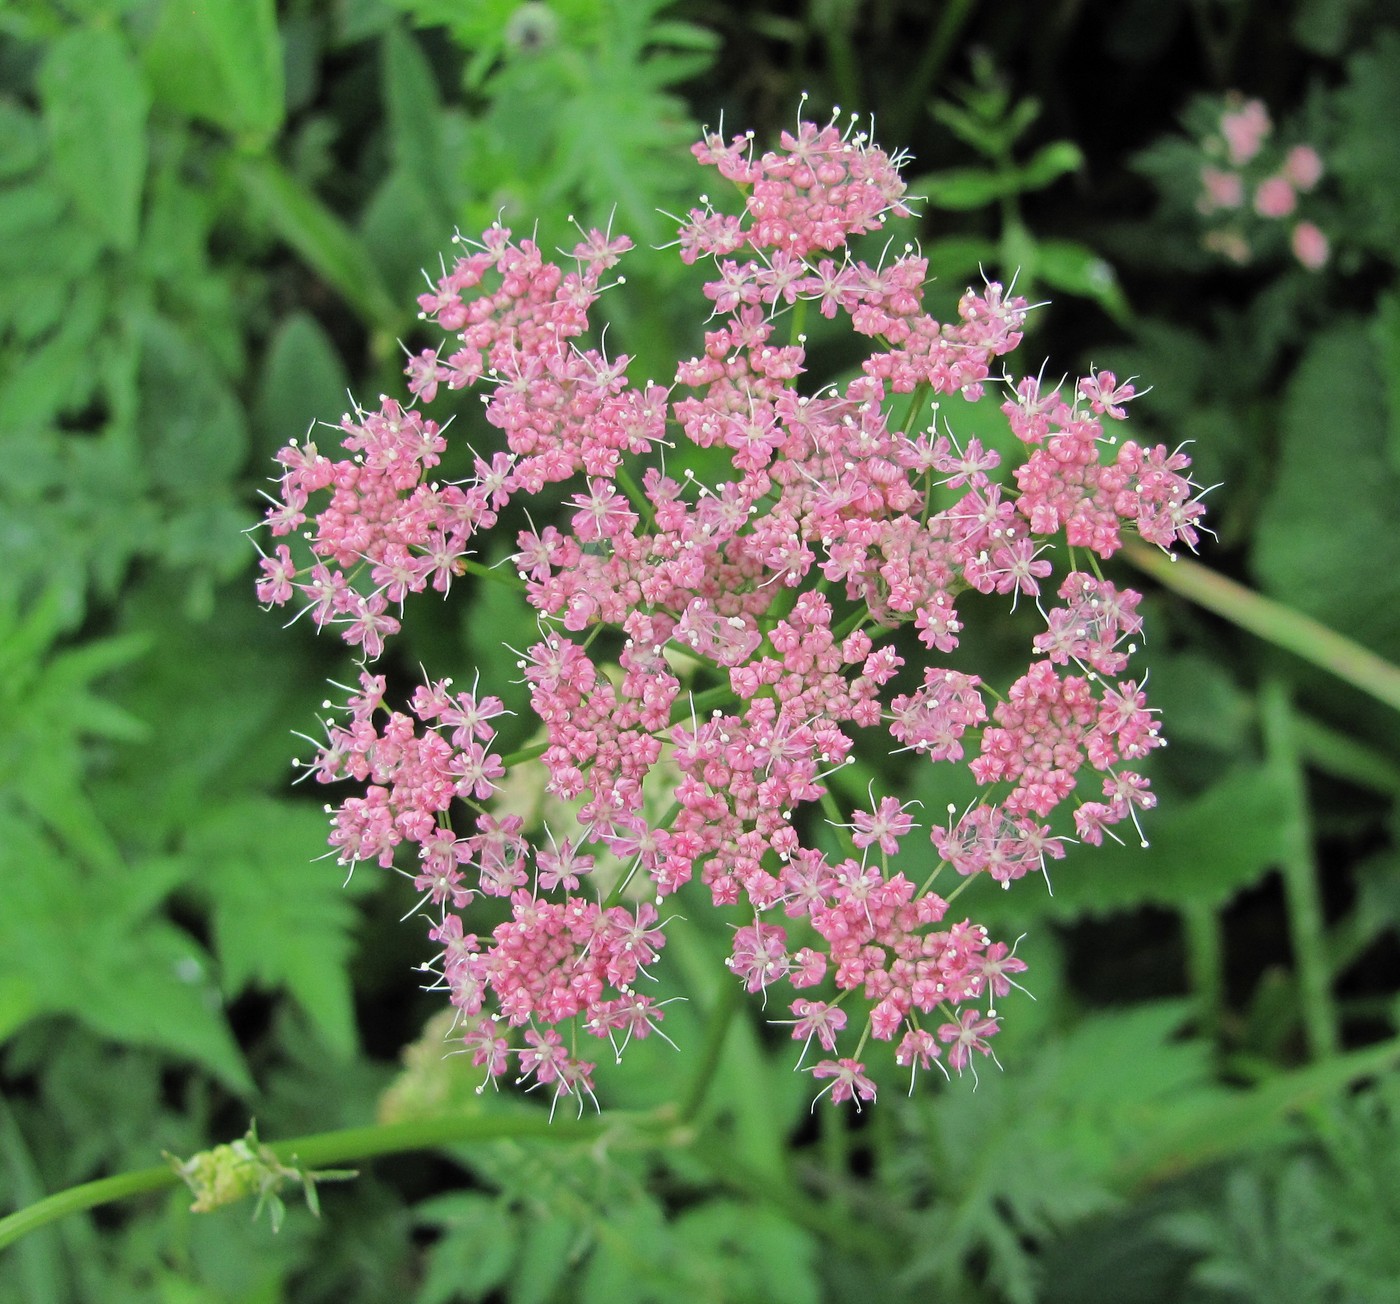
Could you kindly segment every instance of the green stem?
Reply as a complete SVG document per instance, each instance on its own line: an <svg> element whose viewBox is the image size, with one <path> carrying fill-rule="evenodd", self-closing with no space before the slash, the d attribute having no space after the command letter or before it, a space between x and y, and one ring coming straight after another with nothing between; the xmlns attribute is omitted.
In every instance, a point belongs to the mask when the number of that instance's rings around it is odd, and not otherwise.
<svg viewBox="0 0 1400 1304"><path fill-rule="evenodd" d="M1288 792L1292 816L1284 828L1285 851L1282 866L1291 942L1296 966L1301 1014L1309 1050L1315 1061L1333 1058L1340 1050L1337 1013L1331 988L1331 967L1326 946L1326 930L1317 871L1312 849L1312 833L1303 773L1293 732L1292 708L1285 685L1275 679L1264 686L1260 699L1265 743L1270 765L1275 769Z"/></svg>
<svg viewBox="0 0 1400 1304"><path fill-rule="evenodd" d="M682 1100L679 1117L683 1124L691 1123L703 1105L710 1086L718 1070L728 1032L734 1016L741 1003L743 989L738 981L730 976L721 981L718 999L710 1013L705 1044L702 1048L698 1065Z"/></svg>
<svg viewBox="0 0 1400 1304"><path fill-rule="evenodd" d="M491 582L510 588L520 593L525 590L525 585L516 572L512 570L484 565L465 557L461 562L463 573L475 574Z"/></svg>
<svg viewBox="0 0 1400 1304"><path fill-rule="evenodd" d="M1200 1035L1218 1047L1225 1003L1223 960L1223 935L1218 916L1210 905L1194 902L1185 904L1182 911L1187 951L1187 966L1198 1009Z"/></svg>
<svg viewBox="0 0 1400 1304"><path fill-rule="evenodd" d="M1123 554L1132 564L1173 591L1269 642L1295 654L1400 711L1400 668L1317 621L1209 570L1199 563L1180 557L1168 557L1138 540L1124 542Z"/></svg>
<svg viewBox="0 0 1400 1304"><path fill-rule="evenodd" d="M912 73L902 81L892 120L888 127L888 140L903 141L911 137L917 116L922 113L939 79L956 40L972 14L977 0L949 0L941 6L937 25Z"/></svg>
<svg viewBox="0 0 1400 1304"><path fill-rule="evenodd" d="M1362 788L1391 797L1400 796L1400 765L1376 748L1323 723L1295 713L1294 731L1300 751L1307 762L1314 768Z"/></svg>
<svg viewBox="0 0 1400 1304"><path fill-rule="evenodd" d="M512 1138L535 1138L566 1142L596 1140L624 1125L635 1127L662 1145L674 1125L657 1116L624 1115L611 1111L605 1119L549 1119L546 1113L532 1111L520 1114L453 1116L340 1130L269 1144L281 1161L316 1168L393 1153L432 1148L454 1143ZM47 1197L0 1220L0 1250L36 1229L68 1215L138 1195L168 1189L182 1180L169 1165L138 1170L76 1186Z"/></svg>

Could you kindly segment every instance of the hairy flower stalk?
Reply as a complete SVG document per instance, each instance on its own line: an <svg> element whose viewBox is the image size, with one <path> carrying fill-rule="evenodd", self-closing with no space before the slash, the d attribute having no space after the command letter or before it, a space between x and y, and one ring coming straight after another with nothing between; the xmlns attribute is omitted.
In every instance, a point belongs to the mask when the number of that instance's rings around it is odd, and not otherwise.
<svg viewBox="0 0 1400 1304"><path fill-rule="evenodd" d="M411 407L389 398L341 420L339 453L296 442L285 449L271 533L305 540L304 557L280 543L263 561L262 601L296 606L374 659L398 630L408 593L450 589L508 505L564 485L555 521L518 532L512 561L541 633L519 660L544 746L520 764L544 767L547 793L572 809L572 826L536 834L501 801L506 766L495 747L500 698L430 680L400 709L385 701L386 681L366 670L310 765L319 781L356 780L361 790L333 809L331 842L344 864L412 865L441 976L472 1060L490 1077L521 1076L559 1099L591 1095L590 1036L620 1047L660 1031L667 1011L638 987L664 946L663 900L697 878L715 905L740 908L729 965L735 980L787 1018L822 1095L859 1104L876 1093L864 1059L882 1042L903 1067L968 1069L999 1028L995 1005L1025 964L931 889L981 874L1005 886L1063 856L1068 836L1096 844L1155 800L1135 765L1162 741L1138 679L1125 678L1140 598L1097 575L1127 529L1159 545L1194 544L1200 511L1182 454L1115 438L1134 388L1101 371L1066 389L1007 377L1004 360L1020 343L1026 303L993 282L964 295L955 321L940 324L922 308L927 264L913 249L872 268L848 244L906 209L897 163L860 133L805 123L760 157L748 137L706 136L693 153L739 189L737 216L701 201L679 229L679 257L714 261L704 352L679 364L671 384L633 383L626 363L586 345L591 311L629 240L591 230L562 267L495 225L418 302L448 339L408 363ZM972 771L982 799L930 828L938 871L917 883L897 869L920 810L874 790L843 808L830 785L862 736ZM953 664L966 603L1035 603L1045 618L1024 673L1000 693ZM778 341L774 322L803 302L870 341L859 377L840 388L804 388L804 340ZM439 391L478 387L501 445L459 484L433 479L447 436L423 411ZM997 450L955 439L956 414L923 429L931 396L975 401L1004 382L1010 446L1026 449L1008 476ZM679 471L687 445L724 452L730 470L713 484ZM477 896L503 898L510 916L487 936L470 931L466 918ZM591 877L606 859L632 880L594 891Z"/></svg>

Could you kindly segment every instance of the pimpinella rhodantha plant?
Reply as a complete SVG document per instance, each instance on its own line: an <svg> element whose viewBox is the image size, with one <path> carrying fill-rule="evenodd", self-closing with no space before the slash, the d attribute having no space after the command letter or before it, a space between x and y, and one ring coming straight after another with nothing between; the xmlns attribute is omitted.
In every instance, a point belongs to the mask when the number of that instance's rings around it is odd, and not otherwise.
<svg viewBox="0 0 1400 1304"><path fill-rule="evenodd" d="M914 248L867 263L851 243L908 211L899 163L859 132L805 122L761 156L749 136L706 135L693 153L738 193L730 207L704 197L679 226L678 257L713 262L703 349L663 383L641 382L590 338L590 313L603 293L620 293L627 237L589 230L562 264L497 225L472 242L418 302L445 339L408 362L409 403L391 398L342 418L335 452L310 439L284 448L259 598L296 607L375 660L428 589L451 599L483 576L492 533L512 504L557 512L516 532L510 558L539 633L518 659L542 742L512 755L496 746L504 702L487 684L428 678L403 702L391 702L386 677L365 669L308 767L318 780L359 785L332 810L331 843L346 866L370 861L411 876L465 1049L487 1079L510 1074L580 1103L592 1090L593 1048L663 1033L666 1012L642 982L663 951L667 900L694 878L732 918L732 976L790 1027L821 1093L836 1101L873 1099L871 1056L883 1051L907 1069L968 1070L1000 1027L995 1004L1025 965L950 903L976 875L1006 885L1063 857L1067 841L1098 843L1155 801L1139 764L1162 741L1139 679L1127 676L1140 599L1098 572L1129 530L1162 547L1195 542L1200 511L1183 454L1118 437L1134 387L1103 371L1058 387L1007 372L1028 305L995 282L967 292L948 323L924 311L926 264ZM838 782L860 741L970 770L978 799L937 819L895 794ZM958 661L966 606L982 600L1040 610L1024 674L997 685ZM497 444L474 451L466 479L437 478L452 433L426 414L443 390L478 389ZM801 315L814 310L869 343L858 377L838 387L808 382ZM516 767L534 767L567 814L536 833L504 799L503 782ZM979 438L959 439L955 398L974 403L998 386L1015 467ZM937 854L907 855L917 829ZM900 862L936 866L909 878Z"/></svg>

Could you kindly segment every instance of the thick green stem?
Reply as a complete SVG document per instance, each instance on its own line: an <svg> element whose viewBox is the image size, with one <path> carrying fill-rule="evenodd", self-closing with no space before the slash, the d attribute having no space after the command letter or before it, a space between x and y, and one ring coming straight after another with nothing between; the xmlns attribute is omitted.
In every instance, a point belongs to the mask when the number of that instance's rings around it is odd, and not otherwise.
<svg viewBox="0 0 1400 1304"><path fill-rule="evenodd" d="M1337 1013L1331 987L1332 972L1326 944L1326 930L1317 869L1312 850L1312 835L1304 777L1293 732L1292 709L1285 686L1279 680L1266 683L1260 698L1268 760L1288 790L1291 816L1284 831L1286 849L1282 865L1291 941L1296 966L1301 1015L1311 1057L1321 1061L1335 1056L1340 1048Z"/></svg>
<svg viewBox="0 0 1400 1304"><path fill-rule="evenodd" d="M431 1148L453 1143L516 1138L534 1138L565 1142L594 1140L620 1131L633 1130L662 1145L675 1125L657 1116L624 1115L611 1111L606 1118L550 1120L542 1111L494 1116L452 1116L340 1130L269 1144L280 1160L312 1168L358 1161L379 1155ZM181 1181L172 1167L166 1165L130 1172L69 1188L0 1219L0 1250L36 1229L68 1215L138 1195L168 1189Z"/></svg>
<svg viewBox="0 0 1400 1304"><path fill-rule="evenodd" d="M1218 1046L1225 1001L1223 962L1223 938L1219 920L1214 907L1194 901L1184 906L1182 912L1186 944L1188 973L1197 1003L1200 1036Z"/></svg>
<svg viewBox="0 0 1400 1304"><path fill-rule="evenodd" d="M1400 711L1400 668L1320 623L1280 603L1264 597L1186 558L1167 556L1138 540L1124 542L1123 556L1141 570L1157 579L1161 584L1278 647L1286 649Z"/></svg>

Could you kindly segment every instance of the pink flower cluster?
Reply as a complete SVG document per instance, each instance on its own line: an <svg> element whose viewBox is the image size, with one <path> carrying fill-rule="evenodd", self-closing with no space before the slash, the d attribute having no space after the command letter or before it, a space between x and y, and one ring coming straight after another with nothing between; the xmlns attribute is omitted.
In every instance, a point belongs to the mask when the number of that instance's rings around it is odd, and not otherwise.
<svg viewBox="0 0 1400 1304"><path fill-rule="evenodd" d="M586 344L591 310L628 240L589 231L566 269L494 226L419 301L449 339L409 362L409 389L424 406L440 391L479 386L501 446L459 484L432 478L447 438L436 423L390 399L342 420L340 454L291 444L267 522L274 536L305 541L301 560L282 542L263 560L262 601L296 604L373 658L397 629L410 593L447 590L506 508L556 485L554 519L517 531L512 563L541 633L518 661L543 742L512 758L495 751L501 700L430 680L399 711L385 704L385 680L366 671L308 767L323 782L352 779L360 788L331 811L339 860L406 869L430 917L436 972L461 1016L470 1057L492 1078L514 1071L560 1097L592 1093L586 1036L623 1045L661 1031L665 1008L637 989L664 945L657 905L695 878L715 905L738 910L729 968L751 993L785 990L794 1039L821 1052L810 1070L833 1101L875 1096L864 1056L881 1041L909 1069L969 1068L1000 1026L995 1004L1025 965L980 926L948 912L963 882L983 874L1004 886L1064 856L1068 829L1094 844L1155 800L1136 764L1162 741L1138 679L1122 678L1140 625L1137 595L1072 564L1077 552L1111 558L1128 530L1163 546L1195 543L1200 509L1183 455L1115 437L1134 386L1100 371L1067 388L1007 378L1003 359L1019 344L1027 304L995 283L965 293L950 323L924 310L925 262L912 250L872 268L849 243L907 208L896 162L860 134L806 123L761 156L747 137L707 136L693 152L738 187L741 212L695 207L680 229L680 257L713 259L710 331L668 386L632 383L626 364ZM969 766L983 796L911 850L915 804L852 792L842 768L883 736L884 748ZM1035 604L1045 617L1025 672L1001 693L953 664L963 626L959 608L982 597ZM840 387L806 388L804 336L776 333L793 306L812 305L870 342L858 377ZM1009 447L1027 451L1009 475L998 451L923 422L933 395L974 402L1004 384ZM535 831L503 808L502 781L515 765L540 768L547 793L570 807L570 827ZM723 450L730 473L710 484L685 470L685 446ZM486 935L468 932L463 914L479 896L499 898L509 917ZM1072 566L1047 590L1063 546ZM943 897L931 889L946 872L956 886Z"/></svg>
<svg viewBox="0 0 1400 1304"><path fill-rule="evenodd" d="M1325 171L1320 154L1311 144L1297 143L1283 152L1266 146L1274 128L1265 105L1257 99L1245 100L1234 92L1219 114L1218 128L1202 142L1203 151L1213 160L1200 168L1201 189L1196 208L1205 218L1214 219L1205 237L1206 246L1243 265L1251 260L1257 240L1254 218L1270 223L1297 218L1301 197L1315 190ZM1330 244L1324 232L1312 221L1301 219L1290 221L1289 245L1298 262L1310 271L1320 270L1330 258Z"/></svg>

